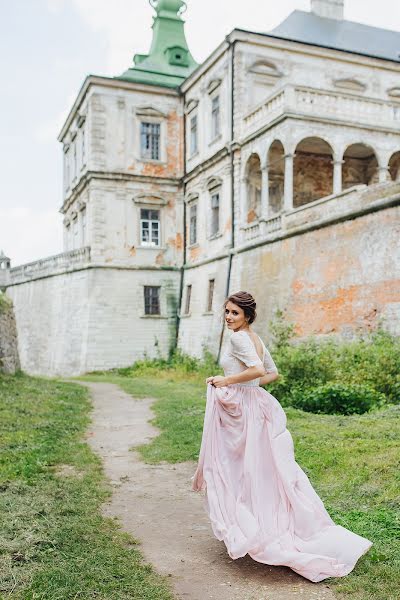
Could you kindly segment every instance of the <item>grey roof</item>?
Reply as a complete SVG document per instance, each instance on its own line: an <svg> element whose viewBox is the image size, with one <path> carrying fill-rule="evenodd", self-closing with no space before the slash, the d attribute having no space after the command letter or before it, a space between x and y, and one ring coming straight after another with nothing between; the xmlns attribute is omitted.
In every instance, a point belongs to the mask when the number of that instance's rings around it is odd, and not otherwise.
<svg viewBox="0 0 400 600"><path fill-rule="evenodd" d="M267 34L272 36L333 49L400 62L400 32L378 28L350 21L321 17L313 13L295 10L279 25Z"/></svg>

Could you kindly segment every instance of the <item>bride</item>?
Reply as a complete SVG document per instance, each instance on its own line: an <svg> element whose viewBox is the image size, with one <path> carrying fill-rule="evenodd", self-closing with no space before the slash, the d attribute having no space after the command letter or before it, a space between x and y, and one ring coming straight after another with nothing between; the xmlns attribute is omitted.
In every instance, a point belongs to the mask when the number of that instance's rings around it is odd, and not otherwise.
<svg viewBox="0 0 400 600"><path fill-rule="evenodd" d="M277 368L267 348L250 326L256 318L256 302L249 293L241 291L230 296L224 303L226 325L232 332L227 350L221 358L224 376L212 376L207 379L207 401L202 440L197 469L193 478L193 490L198 491L205 489L205 505L215 537L224 542L231 558L236 559L248 554L256 561L270 565L285 565L315 583L329 577L340 577L348 574L361 556L369 550L371 542L333 522L305 473L295 461L292 437L286 428L286 416L279 402L261 386L278 378Z"/></svg>

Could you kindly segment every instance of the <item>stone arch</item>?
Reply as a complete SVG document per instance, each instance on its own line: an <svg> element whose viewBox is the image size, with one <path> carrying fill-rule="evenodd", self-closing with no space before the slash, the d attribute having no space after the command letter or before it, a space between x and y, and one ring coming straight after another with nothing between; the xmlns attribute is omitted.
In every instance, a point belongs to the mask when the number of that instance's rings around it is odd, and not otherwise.
<svg viewBox="0 0 400 600"><path fill-rule="evenodd" d="M271 214L275 214L281 212L283 208L284 198L284 183L285 161L285 152L283 144L280 140L276 139L272 143L269 148L267 155L268 173L268 179L269 181L268 188L269 210Z"/></svg>
<svg viewBox="0 0 400 600"><path fill-rule="evenodd" d="M355 185L363 184L368 185L379 182L379 175L378 162L376 154L372 147L363 143L353 143L347 147L343 155L342 182L342 188L346 189Z"/></svg>
<svg viewBox="0 0 400 600"><path fill-rule="evenodd" d="M331 145L320 137L308 137L303 139L296 145L293 172L293 205L295 208L329 195L333 194L333 151Z"/></svg>
<svg viewBox="0 0 400 600"><path fill-rule="evenodd" d="M261 198L262 182L261 163L259 155L256 153L252 153L248 159L246 165L246 196L247 200L246 213L246 222L250 223L258 219L261 215Z"/></svg>
<svg viewBox="0 0 400 600"><path fill-rule="evenodd" d="M389 170L391 178L394 181L400 181L400 151L398 151L393 154L392 155L390 159L388 164L389 166Z"/></svg>

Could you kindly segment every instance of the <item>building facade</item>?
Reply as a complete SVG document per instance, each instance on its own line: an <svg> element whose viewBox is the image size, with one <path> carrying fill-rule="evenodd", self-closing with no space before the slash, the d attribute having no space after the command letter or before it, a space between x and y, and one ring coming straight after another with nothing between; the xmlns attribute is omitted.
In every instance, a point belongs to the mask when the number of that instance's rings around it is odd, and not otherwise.
<svg viewBox="0 0 400 600"><path fill-rule="evenodd" d="M243 288L254 294L258 303L257 331L268 341L268 325L277 308L285 311L288 320L295 323L298 336L314 334L352 336L359 330L374 328L381 319L392 332L400 333L399 234L400 164L400 34L343 20L342 0L311 0L311 12L296 11L267 35L235 29L201 65L196 65L183 34L182 0L157 0L150 55L136 55L133 66L117 78L87 77L59 136L64 152L64 253L35 263L0 270L0 283L14 302L21 363L26 372L66 375L127 365L144 356L166 355L177 343L183 351L200 357L205 347L217 355L224 341L221 308L227 293Z"/></svg>

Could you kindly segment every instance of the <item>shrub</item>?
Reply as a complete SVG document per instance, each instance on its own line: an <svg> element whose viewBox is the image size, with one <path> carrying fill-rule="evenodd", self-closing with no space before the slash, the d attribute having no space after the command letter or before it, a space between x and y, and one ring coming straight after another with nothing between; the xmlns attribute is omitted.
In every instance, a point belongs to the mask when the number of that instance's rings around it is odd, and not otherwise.
<svg viewBox="0 0 400 600"><path fill-rule="evenodd" d="M328 383L337 383L349 386L364 385L385 395L389 403L400 403L400 339L381 328L350 341L342 341L335 339L325 339L311 338L300 341L293 340L294 332L292 325L284 322L283 313L276 313L274 321L270 326L273 341L270 349L281 375L278 380L268 385L267 389L284 405L290 405L294 396Z"/></svg>
<svg viewBox="0 0 400 600"><path fill-rule="evenodd" d="M291 406L309 412L316 413L349 415L350 414L362 414L369 411L372 408L382 406L386 401L385 396L381 393L368 386L355 384L351 385L347 385L339 383L330 383L305 391L297 390L292 396Z"/></svg>

